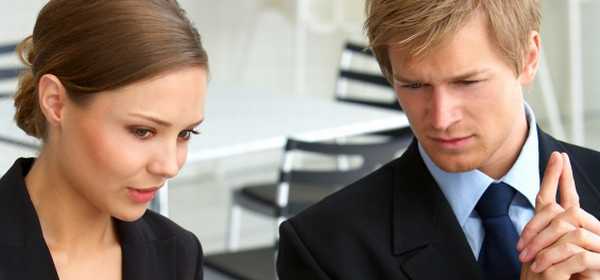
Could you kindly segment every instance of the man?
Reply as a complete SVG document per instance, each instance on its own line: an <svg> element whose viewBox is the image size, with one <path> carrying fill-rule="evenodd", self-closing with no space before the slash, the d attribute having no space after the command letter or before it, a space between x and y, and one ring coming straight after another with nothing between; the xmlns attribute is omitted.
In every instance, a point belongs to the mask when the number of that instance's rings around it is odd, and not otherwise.
<svg viewBox="0 0 600 280"><path fill-rule="evenodd" d="M277 268L280 279L566 279L572 276L582 279L600 279L600 171L600 153L558 141L537 128L534 113L524 100L523 89L533 82L538 66L541 45L539 32L540 16L538 0L367 0L367 33L373 50L384 74L394 87L399 101L407 115L416 138L403 156L282 224Z"/></svg>

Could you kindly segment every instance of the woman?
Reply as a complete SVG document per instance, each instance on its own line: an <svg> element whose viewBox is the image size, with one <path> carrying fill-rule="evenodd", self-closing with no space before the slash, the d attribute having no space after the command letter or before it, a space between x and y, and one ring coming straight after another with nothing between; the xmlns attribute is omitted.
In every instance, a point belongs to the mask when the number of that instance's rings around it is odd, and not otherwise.
<svg viewBox="0 0 600 280"><path fill-rule="evenodd" d="M21 43L18 51L29 68L22 74L15 100L17 124L27 133L42 140L43 145L37 159L18 159L0 182L0 279L145 279L202 279L202 249L196 237L169 220L146 209L157 190L170 178L176 175L185 162L188 140L202 120L209 63L198 34L175 0L51 0L40 12L32 35Z"/></svg>

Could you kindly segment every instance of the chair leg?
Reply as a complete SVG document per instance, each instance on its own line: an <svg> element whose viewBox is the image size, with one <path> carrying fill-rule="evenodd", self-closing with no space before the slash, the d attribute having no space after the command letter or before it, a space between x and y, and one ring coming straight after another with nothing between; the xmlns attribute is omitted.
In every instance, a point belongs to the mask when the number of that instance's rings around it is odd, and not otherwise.
<svg viewBox="0 0 600 280"><path fill-rule="evenodd" d="M226 236L227 236L226 243L226 251L234 251L238 250L239 246L239 241L241 229L241 214L242 209L237 205L233 204L230 209L228 226Z"/></svg>

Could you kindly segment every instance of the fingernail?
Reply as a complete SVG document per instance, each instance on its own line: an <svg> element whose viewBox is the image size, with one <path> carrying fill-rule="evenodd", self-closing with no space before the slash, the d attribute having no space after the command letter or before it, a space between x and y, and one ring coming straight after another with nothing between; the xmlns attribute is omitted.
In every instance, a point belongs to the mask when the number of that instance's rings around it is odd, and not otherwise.
<svg viewBox="0 0 600 280"><path fill-rule="evenodd" d="M531 266L531 270L535 272L539 272L536 270L538 269L537 264L536 262L533 262Z"/></svg>
<svg viewBox="0 0 600 280"><path fill-rule="evenodd" d="M522 260L520 261L525 261L526 257L527 259L528 250L526 249L524 250L520 253L519 258Z"/></svg>

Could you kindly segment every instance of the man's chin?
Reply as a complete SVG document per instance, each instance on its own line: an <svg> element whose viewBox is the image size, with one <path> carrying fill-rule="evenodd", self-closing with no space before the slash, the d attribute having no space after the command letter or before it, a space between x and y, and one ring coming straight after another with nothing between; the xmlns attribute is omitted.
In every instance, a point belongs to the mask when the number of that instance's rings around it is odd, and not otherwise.
<svg viewBox="0 0 600 280"><path fill-rule="evenodd" d="M457 173L471 171L477 169L477 165L471 160L466 159L465 156L451 156L449 157L431 157L432 161L441 169L446 172L453 173Z"/></svg>

